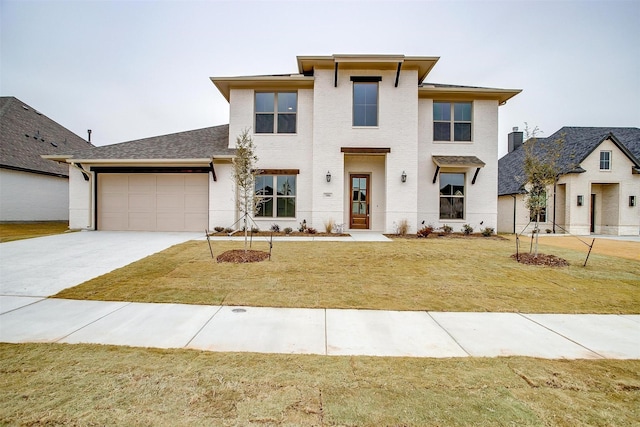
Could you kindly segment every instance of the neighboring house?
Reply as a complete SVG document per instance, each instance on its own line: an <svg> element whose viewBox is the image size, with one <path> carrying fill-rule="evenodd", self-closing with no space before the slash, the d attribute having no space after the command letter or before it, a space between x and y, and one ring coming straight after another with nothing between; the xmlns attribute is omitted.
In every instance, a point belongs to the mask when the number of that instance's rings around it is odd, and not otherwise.
<svg viewBox="0 0 640 427"><path fill-rule="evenodd" d="M39 221L48 220L65 221L69 219L69 169L67 165L57 164L42 158L42 154L58 153L84 149L91 146L88 142L15 97L0 97L0 221Z"/></svg>
<svg viewBox="0 0 640 427"><path fill-rule="evenodd" d="M578 235L587 235L591 233L617 235L640 235L640 210L638 206L640 195L640 128L570 127L564 127L547 138L538 138L536 144L543 149L546 144L552 144L560 138L564 140L558 165L562 171L555 186L547 188L547 207L539 225L543 233L547 230L558 233L567 232ZM514 132L509 135L509 153L499 160L499 197L498 232L530 232L534 226L525 204L526 194L523 165L525 155L522 132Z"/></svg>
<svg viewBox="0 0 640 427"><path fill-rule="evenodd" d="M197 230L235 224L238 218L231 162L237 136L249 128L258 155L256 190L263 200L255 219L261 229L268 229L272 224L297 229L302 222L319 230L330 220L346 228L391 232L405 220L413 233L424 224L438 227L447 224L458 230L467 223L476 228L497 226L497 197L498 107L521 91L517 90L445 85L423 82L439 58L396 55L334 55L330 56L298 56L298 74L210 78L230 104L230 125L102 147L55 158L79 167L72 169L71 226L76 228Z"/></svg>

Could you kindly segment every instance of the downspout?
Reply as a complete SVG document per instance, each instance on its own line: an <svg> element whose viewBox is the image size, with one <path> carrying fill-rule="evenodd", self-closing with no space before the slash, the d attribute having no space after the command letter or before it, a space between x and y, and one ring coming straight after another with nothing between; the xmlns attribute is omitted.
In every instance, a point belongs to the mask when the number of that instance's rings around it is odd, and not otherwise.
<svg viewBox="0 0 640 427"><path fill-rule="evenodd" d="M554 207L553 212L553 223L552 228L553 234L556 234L556 203L557 187L556 189L557 184L557 180L558 179L554 180L554 186L553 203Z"/></svg>
<svg viewBox="0 0 640 427"><path fill-rule="evenodd" d="M517 203L516 195L515 197L512 193L510 196L512 197L514 201L513 206L513 233L516 234L516 208L517 206L516 201Z"/></svg>
<svg viewBox="0 0 640 427"><path fill-rule="evenodd" d="M95 230L93 215L91 215L93 205L92 201L94 196L93 179L92 181L93 176L91 172L86 171L82 166L82 165L78 163L70 162L69 164L81 172L85 180L89 182L90 193L88 215L89 213L89 229Z"/></svg>

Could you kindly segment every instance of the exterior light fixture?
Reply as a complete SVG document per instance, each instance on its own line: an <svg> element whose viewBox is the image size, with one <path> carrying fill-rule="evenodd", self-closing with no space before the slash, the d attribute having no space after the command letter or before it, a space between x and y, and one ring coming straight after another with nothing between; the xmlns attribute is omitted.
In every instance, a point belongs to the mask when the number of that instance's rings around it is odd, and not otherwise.
<svg viewBox="0 0 640 427"><path fill-rule="evenodd" d="M407 178L407 175L405 171L403 171L401 175L401 182L405 183Z"/></svg>
<svg viewBox="0 0 640 427"><path fill-rule="evenodd" d="M636 206L636 196L632 195L633 196L629 196L629 206L632 207Z"/></svg>
<svg viewBox="0 0 640 427"><path fill-rule="evenodd" d="M583 195L578 195L577 198L577 206L582 206L583 204Z"/></svg>
<svg viewBox="0 0 640 427"><path fill-rule="evenodd" d="M328 184L331 180L331 174L329 170L326 175L326 180Z"/></svg>

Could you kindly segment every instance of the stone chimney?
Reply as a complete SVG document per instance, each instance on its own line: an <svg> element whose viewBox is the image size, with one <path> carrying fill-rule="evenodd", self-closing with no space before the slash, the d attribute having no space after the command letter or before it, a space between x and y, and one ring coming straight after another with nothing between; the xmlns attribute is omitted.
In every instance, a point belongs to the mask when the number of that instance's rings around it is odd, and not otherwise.
<svg viewBox="0 0 640 427"><path fill-rule="evenodd" d="M518 131L518 127L513 127L512 132L508 134L508 151L509 153L515 150L521 146L523 145L523 133L522 131Z"/></svg>

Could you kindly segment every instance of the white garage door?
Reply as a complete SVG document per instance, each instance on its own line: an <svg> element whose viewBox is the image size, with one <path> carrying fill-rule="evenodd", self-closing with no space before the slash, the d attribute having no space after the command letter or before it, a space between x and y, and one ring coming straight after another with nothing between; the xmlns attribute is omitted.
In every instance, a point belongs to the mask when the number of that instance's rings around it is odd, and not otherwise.
<svg viewBox="0 0 640 427"><path fill-rule="evenodd" d="M204 231L208 226L208 174L135 174L103 173L98 175L98 230L167 231Z"/></svg>

